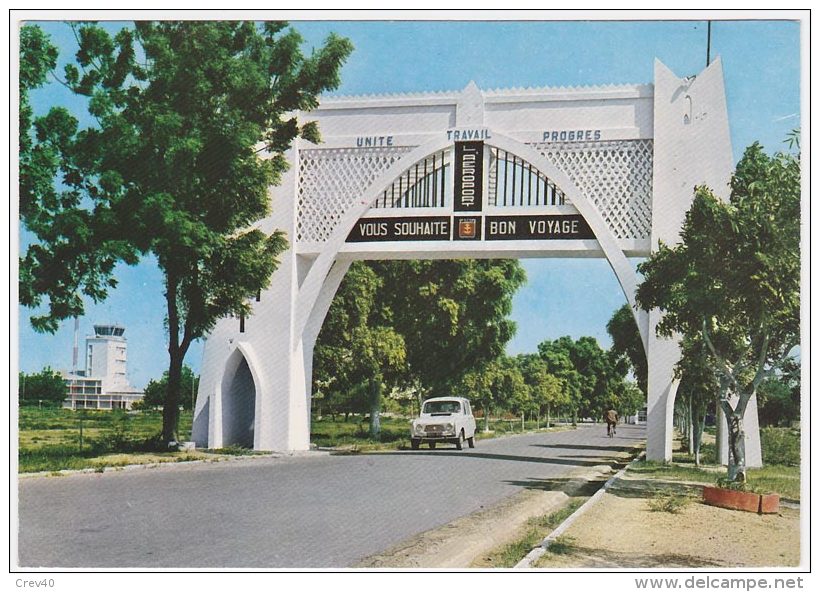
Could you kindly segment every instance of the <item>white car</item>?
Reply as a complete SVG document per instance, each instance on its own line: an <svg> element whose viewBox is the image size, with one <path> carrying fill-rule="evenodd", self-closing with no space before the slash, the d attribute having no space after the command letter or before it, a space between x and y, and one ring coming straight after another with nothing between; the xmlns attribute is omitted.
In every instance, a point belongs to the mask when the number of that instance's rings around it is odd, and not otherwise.
<svg viewBox="0 0 820 592"><path fill-rule="evenodd" d="M471 449L475 447L475 439L476 423L472 413L469 400L458 397L440 397L425 400L422 405L420 417L412 421L411 432L411 446L415 451L423 443L428 443L431 449L435 448L436 444L440 442L446 442L455 444L457 449L462 450L465 439Z"/></svg>

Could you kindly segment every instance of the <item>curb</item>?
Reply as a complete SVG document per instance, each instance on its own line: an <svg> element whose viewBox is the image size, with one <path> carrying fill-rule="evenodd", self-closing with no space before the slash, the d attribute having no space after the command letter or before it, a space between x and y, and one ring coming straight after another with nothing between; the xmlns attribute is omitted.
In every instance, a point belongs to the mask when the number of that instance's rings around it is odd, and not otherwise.
<svg viewBox="0 0 820 592"><path fill-rule="evenodd" d="M564 533L572 524L601 498L616 480L620 478L629 468L631 465L639 460L646 454L643 450L639 455L606 481L603 486L572 514L545 538L541 542L538 547L531 550L519 563L514 566L514 569L530 569L533 563L539 558L545 554L551 543Z"/></svg>
<svg viewBox="0 0 820 592"><path fill-rule="evenodd" d="M41 477L57 477L77 475L128 472L151 469L177 467L201 464L207 464L231 462L250 461L258 459L276 459L287 457L328 456L329 452L312 450L310 451L299 451L287 453L277 453L245 455L228 455L217 458L211 458L183 461L171 461L133 464L116 466L106 466L71 470L67 469L24 473L18 473L17 480Z"/></svg>

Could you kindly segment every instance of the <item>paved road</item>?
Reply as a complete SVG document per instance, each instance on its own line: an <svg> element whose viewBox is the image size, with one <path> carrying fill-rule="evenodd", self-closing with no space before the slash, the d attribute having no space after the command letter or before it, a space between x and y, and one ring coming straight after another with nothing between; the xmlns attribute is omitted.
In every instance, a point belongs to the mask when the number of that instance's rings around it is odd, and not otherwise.
<svg viewBox="0 0 820 592"><path fill-rule="evenodd" d="M537 486L540 480L561 478L579 467L597 465L613 459L613 453L633 446L645 437L644 427L621 426L613 439L607 438L601 425L560 432L479 441L474 450L449 448L351 456L312 455L276 458L258 458L226 463L177 465L150 470L22 479L19 483L19 561L25 567L199 567L300 568L345 567L417 534L496 503L526 487Z"/></svg>

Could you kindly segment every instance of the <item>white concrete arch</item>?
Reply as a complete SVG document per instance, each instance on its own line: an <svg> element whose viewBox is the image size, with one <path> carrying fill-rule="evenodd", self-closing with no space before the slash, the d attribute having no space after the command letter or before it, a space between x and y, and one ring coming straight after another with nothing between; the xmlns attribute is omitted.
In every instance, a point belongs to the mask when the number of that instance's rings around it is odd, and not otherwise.
<svg viewBox="0 0 820 592"><path fill-rule="evenodd" d="M597 87L481 90L472 83L462 91L327 99L315 110L298 116L305 121L316 121L324 133L321 146L298 141L287 155L292 167L271 191L272 216L264 221L265 229L283 229L293 240L268 288L254 304L253 321L240 327L233 318L220 320L209 336L204 353L193 439L212 446L222 442L220 405L225 373L237 370L227 365L242 340L248 345L243 352L257 392L253 443L257 450L305 450L309 448L310 387L313 346L328 309L351 260L373 258L525 257L529 256L606 257L634 313L649 363L647 403L647 459L671 460L671 413L675 396L674 366L679 358L678 340L655 337L660 311L645 314L633 308L638 277L627 256L645 256L661 241L674 245L696 184L724 190L733 170L721 63L718 59L695 77L680 78L657 61L652 84ZM568 203L505 208L486 198L479 213L468 200L456 202L455 151L451 172L440 178L454 197L446 207L373 208L380 194L415 163L429 164L429 156L453 146L455 141L480 142L524 160L564 193ZM361 240L377 226L393 219L447 220L449 232L475 215L481 234L473 237L442 233L434 238ZM490 224L504 220L560 219L581 221L585 231L575 236L553 234L536 239L490 235ZM607 149L627 141L630 154L639 154L639 169L633 169L632 155L612 169ZM483 187L497 191L498 182L485 167ZM373 224L356 229L362 236L350 234L361 218ZM257 363L251 342L264 363Z"/></svg>
<svg viewBox="0 0 820 592"><path fill-rule="evenodd" d="M315 325L318 317L313 312L323 288L325 281L336 258L354 224L367 213L384 190L410 166L432 154L452 145L453 141L442 134L442 137L420 146L398 161L371 184L363 198L345 213L314 263L300 288L295 323L295 335L303 338L293 345L295 349L305 346L312 350L311 339L305 334L308 324ZM504 150L525 160L556 183L589 225L617 278L633 312L646 352L648 340L648 318L645 312L635 310L635 291L637 287L637 275L617 243L616 239L595 206L570 178L545 157L525 144L503 135L492 132L492 138L485 143ZM320 314L319 325L324 316Z"/></svg>

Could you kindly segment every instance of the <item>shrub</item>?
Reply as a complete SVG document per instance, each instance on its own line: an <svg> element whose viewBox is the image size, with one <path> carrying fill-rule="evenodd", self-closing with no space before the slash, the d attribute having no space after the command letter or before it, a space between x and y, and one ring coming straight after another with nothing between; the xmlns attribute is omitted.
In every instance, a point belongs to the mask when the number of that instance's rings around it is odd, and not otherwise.
<svg viewBox="0 0 820 592"><path fill-rule="evenodd" d="M764 464L774 464L790 466L800 466L800 434L799 430L788 428L782 428L770 427L761 429L761 445Z"/></svg>
<svg viewBox="0 0 820 592"><path fill-rule="evenodd" d="M652 498L648 499L648 504L651 511L658 512L666 512L676 514L681 513L688 503L690 499L684 495L678 494L671 491L663 490L659 490L654 493Z"/></svg>

